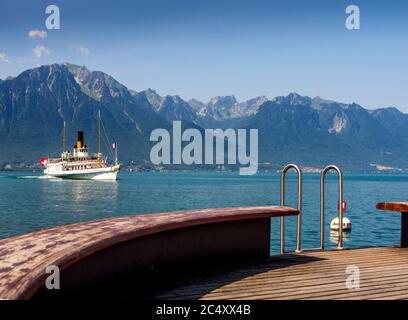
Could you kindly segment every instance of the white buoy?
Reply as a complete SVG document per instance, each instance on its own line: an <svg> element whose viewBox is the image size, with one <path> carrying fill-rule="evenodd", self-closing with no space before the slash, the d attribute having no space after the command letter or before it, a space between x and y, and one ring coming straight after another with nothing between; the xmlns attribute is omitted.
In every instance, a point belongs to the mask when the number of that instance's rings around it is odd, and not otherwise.
<svg viewBox="0 0 408 320"><path fill-rule="evenodd" d="M350 231L352 226L351 222L348 218L344 217L343 218L343 231ZM331 221L330 228L331 230L338 231L339 229L339 218L337 217Z"/></svg>

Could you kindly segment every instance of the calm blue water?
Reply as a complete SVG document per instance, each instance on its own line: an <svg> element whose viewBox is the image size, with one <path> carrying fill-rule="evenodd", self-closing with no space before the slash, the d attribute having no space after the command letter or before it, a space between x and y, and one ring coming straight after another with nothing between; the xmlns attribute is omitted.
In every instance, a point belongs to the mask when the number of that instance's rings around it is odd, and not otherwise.
<svg viewBox="0 0 408 320"><path fill-rule="evenodd" d="M48 227L101 218L133 214L141 214L197 208L279 204L279 174L263 173L252 176L240 176L236 173L181 172L165 173L121 173L120 180L115 182L91 181L76 181L40 178L40 174L26 173L0 173L0 239ZM386 174L366 175L346 174L344 183L347 206L346 216L351 219L353 226L351 233L346 237L345 247L380 246L394 245L399 242L400 217L398 213L384 212L375 210L375 203L382 201L408 201L408 175L390 175ZM319 174L304 174L303 248L317 247L319 243ZM329 175L327 179L327 208L326 245L335 247L335 240L330 235L329 226L331 219L336 216L337 200L337 181L334 176ZM296 200L296 177L289 174L287 188L287 204L295 206ZM287 248L293 250L296 217L289 217L286 224ZM279 228L279 220L273 220L272 225L272 243L274 251L278 248Z"/></svg>

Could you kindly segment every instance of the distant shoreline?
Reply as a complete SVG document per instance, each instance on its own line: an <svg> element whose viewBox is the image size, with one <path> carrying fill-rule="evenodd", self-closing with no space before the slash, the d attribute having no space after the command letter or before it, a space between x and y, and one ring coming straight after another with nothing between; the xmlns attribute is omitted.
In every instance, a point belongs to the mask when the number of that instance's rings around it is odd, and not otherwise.
<svg viewBox="0 0 408 320"><path fill-rule="evenodd" d="M239 169L228 169L204 168L200 167L186 168L187 167L179 168L139 168L135 169L131 167L124 166L121 172L132 173L143 173L152 172L157 173L164 172L181 172L200 172L229 173L239 173ZM385 174L383 175L392 174L408 174L408 170L404 170L400 169L396 170L391 169L389 170L374 170L342 170L346 173L357 174ZM43 173L43 168L23 167L18 167L16 168L7 169L1 168L0 171L2 173L25 172ZM320 174L322 169L318 168L301 167L304 174ZM262 173L280 173L281 168L277 168L262 168L258 170L257 174Z"/></svg>

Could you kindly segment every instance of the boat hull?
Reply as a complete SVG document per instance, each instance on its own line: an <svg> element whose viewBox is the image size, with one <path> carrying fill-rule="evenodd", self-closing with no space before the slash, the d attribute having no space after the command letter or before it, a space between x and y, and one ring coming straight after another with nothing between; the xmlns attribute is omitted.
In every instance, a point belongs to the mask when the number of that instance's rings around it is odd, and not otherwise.
<svg viewBox="0 0 408 320"><path fill-rule="evenodd" d="M117 175L120 169L120 164L115 166L109 167L101 169L94 169L70 171L54 172L45 172L46 175L51 177L58 178L77 180L117 180Z"/></svg>

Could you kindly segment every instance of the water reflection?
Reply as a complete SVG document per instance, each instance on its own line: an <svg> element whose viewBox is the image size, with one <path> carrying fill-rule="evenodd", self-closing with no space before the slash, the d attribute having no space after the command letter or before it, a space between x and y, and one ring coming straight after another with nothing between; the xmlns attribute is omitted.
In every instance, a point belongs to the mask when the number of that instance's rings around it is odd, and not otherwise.
<svg viewBox="0 0 408 320"><path fill-rule="evenodd" d="M330 231L330 242L337 245L339 241L339 235L340 237L339 231L331 230ZM349 242L351 239L351 230L347 231L343 231L343 241L345 242Z"/></svg>
<svg viewBox="0 0 408 320"><path fill-rule="evenodd" d="M63 205L74 206L72 205L80 206L88 204L92 204L95 205L99 203L102 204L106 202L115 203L118 196L118 185L117 181L103 181L81 180L49 179L49 180L41 184L39 199L45 199L49 203L53 203L56 207Z"/></svg>

